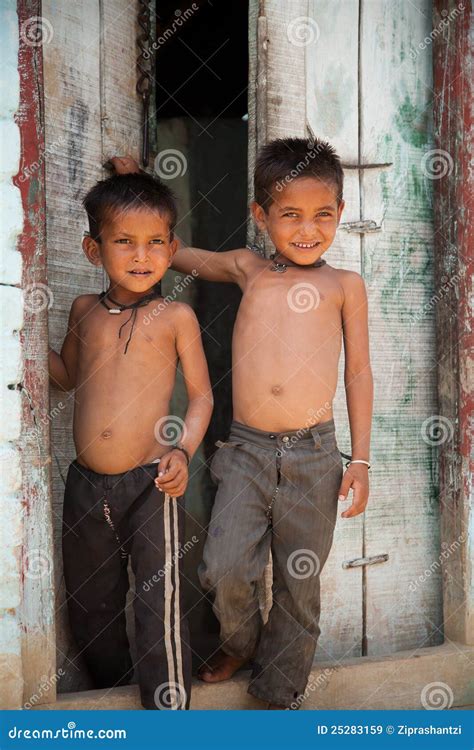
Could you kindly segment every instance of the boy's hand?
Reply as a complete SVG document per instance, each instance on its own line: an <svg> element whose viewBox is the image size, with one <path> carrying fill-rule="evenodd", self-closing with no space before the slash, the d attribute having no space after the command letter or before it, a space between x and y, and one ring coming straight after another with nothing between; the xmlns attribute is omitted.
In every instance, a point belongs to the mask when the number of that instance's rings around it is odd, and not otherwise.
<svg viewBox="0 0 474 750"><path fill-rule="evenodd" d="M343 477L339 493L338 500L342 502L348 499L349 489L353 490L352 504L347 510L341 513L341 517L348 518L353 517L365 511L369 495L369 490L368 467L364 464L350 464Z"/></svg>
<svg viewBox="0 0 474 750"><path fill-rule="evenodd" d="M140 173L140 168L138 164L131 156L128 155L123 157L114 156L109 160L115 171L117 174Z"/></svg>
<svg viewBox="0 0 474 750"><path fill-rule="evenodd" d="M188 481L188 469L186 457L181 450L173 449L161 457L158 466L158 474L155 480L155 484L157 488L173 497L179 497L184 494Z"/></svg>

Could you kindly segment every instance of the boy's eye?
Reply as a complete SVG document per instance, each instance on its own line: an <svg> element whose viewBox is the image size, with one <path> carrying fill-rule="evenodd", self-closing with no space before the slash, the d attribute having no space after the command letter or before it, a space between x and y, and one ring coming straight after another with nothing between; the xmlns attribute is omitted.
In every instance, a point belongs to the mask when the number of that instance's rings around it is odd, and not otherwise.
<svg viewBox="0 0 474 750"><path fill-rule="evenodd" d="M130 240L125 238L122 238L115 240L115 243L120 244L126 244L130 242Z"/></svg>
<svg viewBox="0 0 474 750"><path fill-rule="evenodd" d="M298 215L297 213L293 212L288 212L282 215L285 217L297 217Z"/></svg>
<svg viewBox="0 0 474 750"><path fill-rule="evenodd" d="M152 243L159 244L164 244L164 241L161 239L157 239L159 238L151 240Z"/></svg>

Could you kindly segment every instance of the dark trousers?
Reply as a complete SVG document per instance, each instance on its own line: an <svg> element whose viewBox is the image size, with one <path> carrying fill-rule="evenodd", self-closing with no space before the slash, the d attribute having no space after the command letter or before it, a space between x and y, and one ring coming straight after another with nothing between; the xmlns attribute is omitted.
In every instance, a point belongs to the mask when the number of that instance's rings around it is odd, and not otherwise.
<svg viewBox="0 0 474 750"><path fill-rule="evenodd" d="M220 622L222 649L232 657L253 658L254 666L249 692L257 698L289 707L304 694L320 632L320 577L332 545L338 507L338 494L343 474L343 466L335 435L335 425L332 419L310 428L273 434L233 421L229 438L215 454L211 464L211 474L218 487L199 575L203 588L212 594L214 611ZM262 627L257 592L257 587L269 558L270 548L273 556L273 603L267 623Z"/></svg>
<svg viewBox="0 0 474 750"><path fill-rule="evenodd" d="M125 606L129 583L127 565L130 554L135 580L134 614L136 626L137 667L142 706L147 709L189 709L191 685L191 654L187 621L183 618L182 585L180 566L180 543L184 529L184 497L172 498L156 488L157 463L146 464L120 474L104 475L91 471L74 460L69 468L65 490L62 545L67 604L72 631L97 688L104 688L126 684L133 673L126 628Z"/></svg>

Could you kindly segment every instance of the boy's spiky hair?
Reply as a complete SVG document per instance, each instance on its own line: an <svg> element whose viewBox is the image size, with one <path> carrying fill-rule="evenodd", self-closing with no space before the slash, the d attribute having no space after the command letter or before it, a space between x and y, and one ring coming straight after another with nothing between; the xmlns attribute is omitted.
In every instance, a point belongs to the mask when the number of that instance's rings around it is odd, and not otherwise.
<svg viewBox="0 0 474 750"><path fill-rule="evenodd" d="M158 179L145 173L130 173L113 176L98 182L90 189L82 202L88 216L90 236L96 241L100 241L101 227L109 211L121 211L129 209L148 209L157 211L161 215L166 214L169 218L170 232L172 237L177 219L177 211L175 197L171 190Z"/></svg>
<svg viewBox="0 0 474 750"><path fill-rule="evenodd" d="M270 142L262 147L257 156L254 174L254 200L267 211L278 195L290 182L301 177L314 177L334 187L336 191L338 204L342 201L343 193L343 170L339 158L334 149L328 142L319 139L281 138Z"/></svg>

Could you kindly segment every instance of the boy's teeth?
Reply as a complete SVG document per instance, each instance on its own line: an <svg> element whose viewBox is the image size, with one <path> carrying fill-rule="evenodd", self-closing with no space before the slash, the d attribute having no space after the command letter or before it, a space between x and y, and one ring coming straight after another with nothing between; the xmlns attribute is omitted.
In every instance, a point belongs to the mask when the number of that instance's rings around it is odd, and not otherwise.
<svg viewBox="0 0 474 750"><path fill-rule="evenodd" d="M295 244L297 247L306 248L304 249L316 247L319 243L315 242L317 243L292 243Z"/></svg>

